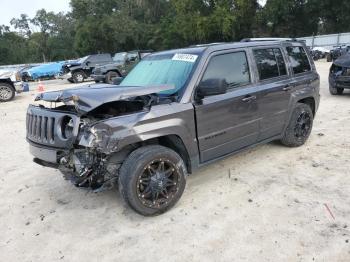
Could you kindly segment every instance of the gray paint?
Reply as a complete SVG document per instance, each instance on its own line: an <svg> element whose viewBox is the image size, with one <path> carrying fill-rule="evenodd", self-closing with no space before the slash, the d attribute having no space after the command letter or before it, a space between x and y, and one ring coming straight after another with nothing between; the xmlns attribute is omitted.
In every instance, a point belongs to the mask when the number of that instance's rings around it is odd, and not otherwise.
<svg viewBox="0 0 350 262"><path fill-rule="evenodd" d="M284 55L288 69L288 76L259 82L258 72L252 54L252 49L256 47L280 47L284 52L287 45L303 45L297 42L272 42L259 42L223 44L183 50L184 53L189 50L201 53L200 60L179 101L166 104L157 104L145 110L128 115L115 117L89 124L89 133L73 142L88 147L95 148L107 154L121 151L129 145L164 136L173 135L180 137L186 147L193 169L212 161L261 143L279 138L286 127L295 105L300 100L306 98L314 98L317 110L319 102L319 77L312 61L309 57L312 68L311 72L295 75L290 68L290 62L285 54ZM207 97L200 101L195 101L194 97L196 88L211 56L219 53L239 51L243 49L247 51L250 68L252 84L238 88L221 95ZM122 97L122 92L107 101L130 98L129 94ZM246 102L241 100L247 96L255 96L256 100ZM29 142L39 147L43 144L28 137ZM143 95L147 93L139 89L132 95ZM107 96L103 96L96 105L106 102ZM50 109L39 109L49 114L56 114ZM74 91L67 91L71 96ZM30 106L29 113L34 109ZM93 134L96 140L91 139ZM66 149L72 146L67 144Z"/></svg>

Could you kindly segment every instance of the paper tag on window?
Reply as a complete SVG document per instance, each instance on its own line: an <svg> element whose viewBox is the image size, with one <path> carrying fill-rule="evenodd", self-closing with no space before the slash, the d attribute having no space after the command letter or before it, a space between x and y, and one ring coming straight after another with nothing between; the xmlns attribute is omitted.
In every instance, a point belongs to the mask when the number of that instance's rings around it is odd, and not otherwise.
<svg viewBox="0 0 350 262"><path fill-rule="evenodd" d="M194 63L198 57L198 55L186 54L175 54L172 59L172 60L181 61L189 62Z"/></svg>

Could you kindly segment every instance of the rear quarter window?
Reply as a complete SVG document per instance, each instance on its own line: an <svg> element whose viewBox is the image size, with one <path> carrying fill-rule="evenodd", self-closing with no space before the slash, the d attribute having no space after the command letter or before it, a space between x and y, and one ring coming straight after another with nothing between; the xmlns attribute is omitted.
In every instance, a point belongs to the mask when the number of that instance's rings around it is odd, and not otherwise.
<svg viewBox="0 0 350 262"><path fill-rule="evenodd" d="M260 80L264 80L281 76L287 75L287 73L284 59L280 49L278 48L267 48L265 49L257 49L253 50L254 57L257 65Z"/></svg>
<svg viewBox="0 0 350 262"><path fill-rule="evenodd" d="M306 72L311 71L311 66L307 55L306 52L303 47L299 46L290 46L286 48L291 64L292 69L294 73L294 74L298 74Z"/></svg>

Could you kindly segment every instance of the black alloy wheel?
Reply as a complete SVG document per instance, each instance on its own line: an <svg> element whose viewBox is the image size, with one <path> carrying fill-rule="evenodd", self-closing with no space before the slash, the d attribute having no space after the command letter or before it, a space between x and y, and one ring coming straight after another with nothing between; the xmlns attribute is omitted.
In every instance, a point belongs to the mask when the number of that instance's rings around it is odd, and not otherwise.
<svg viewBox="0 0 350 262"><path fill-rule="evenodd" d="M176 152L169 148L158 145L147 145L137 149L130 154L123 163L120 169L119 176L119 190L126 203L134 210L140 214L146 216L151 216L158 215L165 212L175 205L182 195L184 191L186 183L187 170L183 160Z"/></svg>
<svg viewBox="0 0 350 262"><path fill-rule="evenodd" d="M179 184L180 176L179 172L173 163L168 160L164 159L158 159L151 162L145 166L143 172L139 175L137 183L137 193L140 200L144 205L153 208L160 208L168 203L175 196L179 189Z"/></svg>

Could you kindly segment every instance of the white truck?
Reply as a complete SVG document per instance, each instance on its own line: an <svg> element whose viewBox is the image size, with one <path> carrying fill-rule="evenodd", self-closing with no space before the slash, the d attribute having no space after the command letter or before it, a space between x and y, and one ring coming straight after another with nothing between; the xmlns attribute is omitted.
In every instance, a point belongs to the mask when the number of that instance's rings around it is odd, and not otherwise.
<svg viewBox="0 0 350 262"><path fill-rule="evenodd" d="M23 92L23 83L21 82L21 78L19 73L17 69L3 69L1 70L0 71L0 102L6 102L10 101L14 98L15 94L15 93L19 93Z"/></svg>

